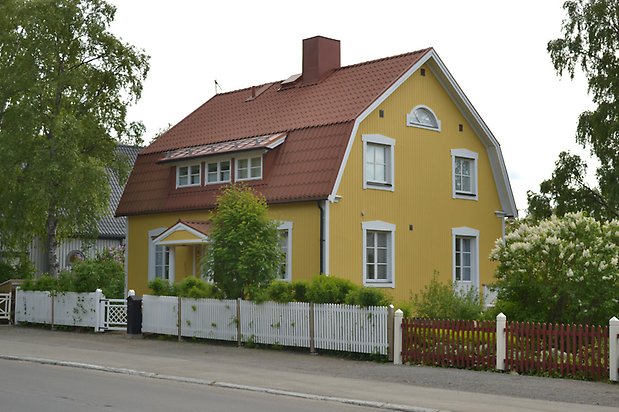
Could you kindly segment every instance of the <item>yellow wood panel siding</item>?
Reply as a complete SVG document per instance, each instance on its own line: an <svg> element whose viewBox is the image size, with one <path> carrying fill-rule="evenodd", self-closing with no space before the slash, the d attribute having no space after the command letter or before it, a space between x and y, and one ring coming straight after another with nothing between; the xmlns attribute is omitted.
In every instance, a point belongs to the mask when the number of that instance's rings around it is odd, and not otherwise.
<svg viewBox="0 0 619 412"><path fill-rule="evenodd" d="M452 228L465 226L480 230L479 244L480 284L491 283L494 266L487 258L496 238L501 237L501 221L493 213L501 208L486 149L428 68L426 76L422 77L418 71L362 122L359 126L338 193L342 197L339 202L331 205L331 218L330 271L333 275L345 277L361 285L363 271L362 222L377 220L395 224L395 289L388 289L396 299L408 299L411 292L418 294L431 279L435 271L440 273L440 281L452 282ZM395 140L395 163L394 192L363 188L363 134L381 134ZM478 153L478 200L452 199L452 166L451 149L466 149ZM417 104L430 107L441 122L441 132L406 126L406 116ZM381 109L385 115L382 119L378 114ZM463 124L463 132L459 131L459 124Z"/></svg>
<svg viewBox="0 0 619 412"><path fill-rule="evenodd" d="M183 230L177 230L164 238L163 241L176 241L178 240L182 241L189 240L200 240L200 238L193 234L187 231Z"/></svg>
<svg viewBox="0 0 619 412"><path fill-rule="evenodd" d="M319 235L319 210L316 202L275 205L270 207L269 214L273 219L293 222L292 239L292 280L309 279L319 273L320 250ZM135 290L137 294L143 294L151 292L147 287L148 277L148 232L154 229L170 227L180 219L187 220L207 220L211 217L209 211L186 212L133 216L128 217L128 287ZM193 274L193 252L190 247L177 247L175 251L175 281L181 281L184 277ZM201 251L199 248L196 259L196 270L199 274L199 262L201 258Z"/></svg>
<svg viewBox="0 0 619 412"><path fill-rule="evenodd" d="M270 206L269 214L274 219L281 221L293 221L292 238L292 280L309 280L313 277L320 274L320 211L316 202L308 202L306 203L278 204Z"/></svg>

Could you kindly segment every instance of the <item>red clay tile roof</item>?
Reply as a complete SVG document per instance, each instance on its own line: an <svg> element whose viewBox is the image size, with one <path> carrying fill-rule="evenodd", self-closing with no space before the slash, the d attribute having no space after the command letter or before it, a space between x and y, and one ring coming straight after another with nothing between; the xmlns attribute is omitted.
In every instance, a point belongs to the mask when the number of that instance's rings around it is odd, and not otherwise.
<svg viewBox="0 0 619 412"><path fill-rule="evenodd" d="M175 189L175 169L168 164L158 164L170 151L281 133L287 133L286 142L265 154L263 179L247 183L264 194L269 203L325 199L333 188L355 119L430 49L339 68L316 84L280 88L281 81L256 87L262 91L251 100L251 88L216 95L185 118L140 153L117 210L117 215L130 215L171 211L204 209L213 207L220 184Z"/></svg>
<svg viewBox="0 0 619 412"><path fill-rule="evenodd" d="M207 236L210 232L211 222L209 221L193 221L183 220L179 219L177 223L181 223Z"/></svg>

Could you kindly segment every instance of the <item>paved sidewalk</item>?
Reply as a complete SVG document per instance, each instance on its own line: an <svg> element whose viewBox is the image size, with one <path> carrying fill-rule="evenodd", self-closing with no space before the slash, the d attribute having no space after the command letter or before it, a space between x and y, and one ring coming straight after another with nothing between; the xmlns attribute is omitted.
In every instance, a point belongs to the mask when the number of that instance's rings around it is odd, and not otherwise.
<svg viewBox="0 0 619 412"><path fill-rule="evenodd" d="M313 356L307 353L243 348L207 342L181 342L157 339L131 339L120 333L99 334L57 331L35 328L0 325L0 357L19 357L38 358L130 369L152 374L165 375L203 381L274 389L284 391L405 405L431 409L457 411L517 411L528 410L551 411L619 411L619 384L610 384L512 375L508 374L425 367L399 366L369 362L348 360L324 355Z"/></svg>

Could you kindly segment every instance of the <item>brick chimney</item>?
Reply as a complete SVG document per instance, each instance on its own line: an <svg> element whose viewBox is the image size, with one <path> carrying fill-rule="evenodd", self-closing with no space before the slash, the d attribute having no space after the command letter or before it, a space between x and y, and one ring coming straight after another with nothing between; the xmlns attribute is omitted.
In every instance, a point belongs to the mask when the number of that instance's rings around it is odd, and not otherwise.
<svg viewBox="0 0 619 412"><path fill-rule="evenodd" d="M303 40L303 61L302 84L315 84L323 77L330 72L340 67L340 41L320 36L317 36Z"/></svg>

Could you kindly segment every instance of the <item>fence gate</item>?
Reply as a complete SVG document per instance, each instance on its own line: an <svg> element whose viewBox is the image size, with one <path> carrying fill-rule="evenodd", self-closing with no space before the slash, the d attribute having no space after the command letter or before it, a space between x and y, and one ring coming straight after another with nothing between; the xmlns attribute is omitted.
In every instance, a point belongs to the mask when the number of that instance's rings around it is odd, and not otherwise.
<svg viewBox="0 0 619 412"><path fill-rule="evenodd" d="M10 320L11 304L11 294L9 293L7 294L0 294L0 320Z"/></svg>
<svg viewBox="0 0 619 412"><path fill-rule="evenodd" d="M100 299L100 312L101 316L100 327L99 331L112 330L126 330L127 326L127 303L125 299Z"/></svg>

